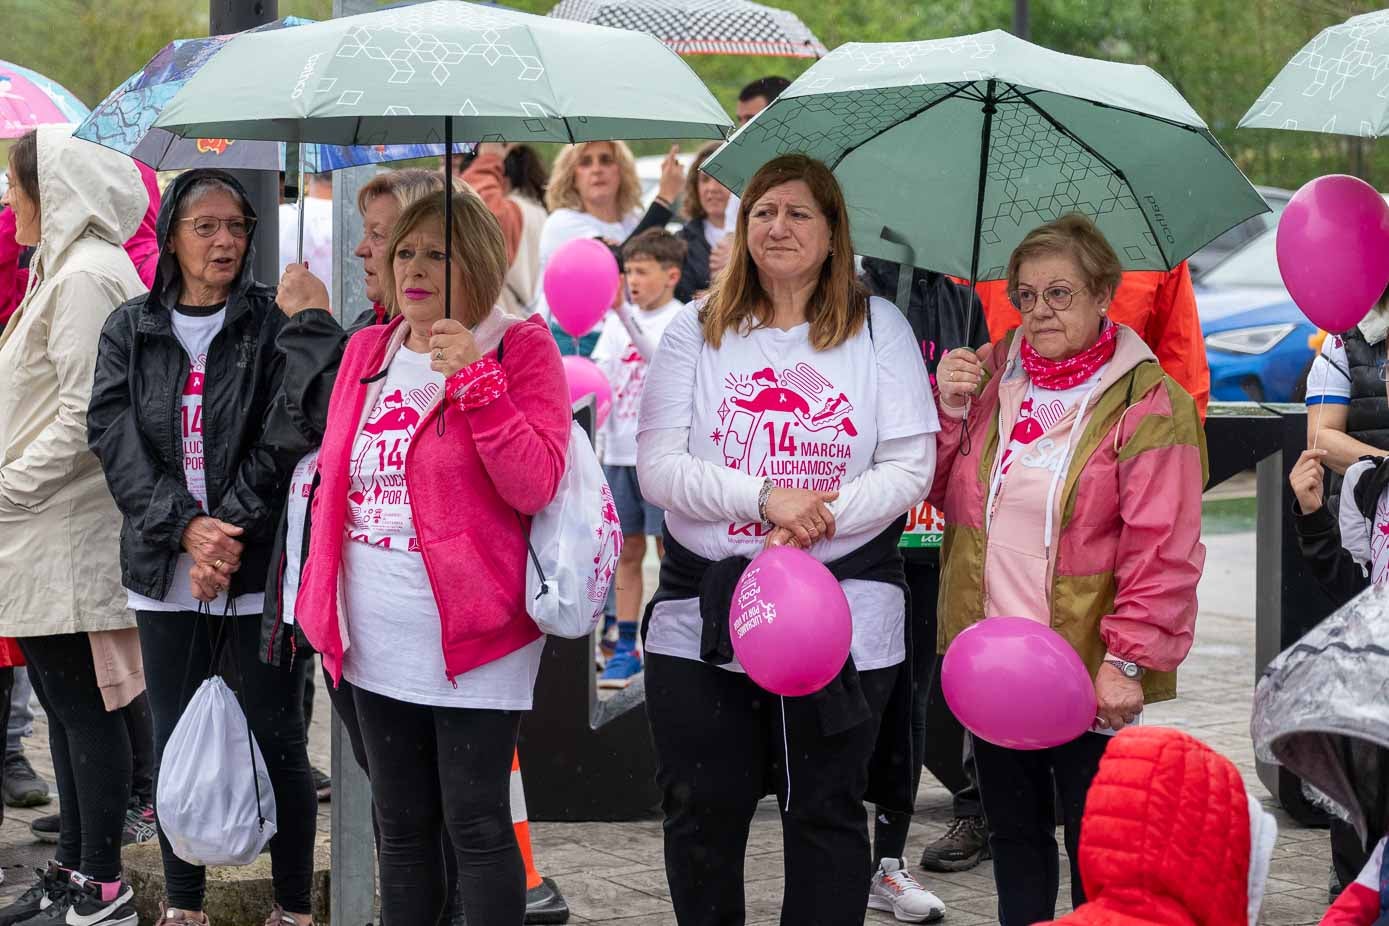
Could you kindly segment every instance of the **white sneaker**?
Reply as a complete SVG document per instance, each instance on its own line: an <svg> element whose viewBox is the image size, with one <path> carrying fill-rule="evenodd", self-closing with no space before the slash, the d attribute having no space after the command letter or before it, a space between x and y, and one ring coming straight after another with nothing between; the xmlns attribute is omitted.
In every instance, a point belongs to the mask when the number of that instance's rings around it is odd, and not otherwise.
<svg viewBox="0 0 1389 926"><path fill-rule="evenodd" d="M946 908L942 901L926 889L906 870L905 859L883 859L871 882L867 905L869 909L891 912L897 921L909 923L932 923L941 920L945 916Z"/></svg>

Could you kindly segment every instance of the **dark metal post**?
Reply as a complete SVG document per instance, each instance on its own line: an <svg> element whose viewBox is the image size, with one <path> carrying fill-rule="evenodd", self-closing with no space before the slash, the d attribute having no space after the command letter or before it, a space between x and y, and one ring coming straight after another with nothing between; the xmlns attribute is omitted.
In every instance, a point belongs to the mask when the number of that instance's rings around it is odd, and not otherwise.
<svg viewBox="0 0 1389 926"><path fill-rule="evenodd" d="M1014 0L1013 26L1012 31L1019 38L1030 41L1030 17L1029 0Z"/></svg>
<svg viewBox="0 0 1389 926"><path fill-rule="evenodd" d="M273 286L280 279L278 226L279 180L274 172L241 170L232 172L247 190L252 206L258 217L256 237L258 243L252 270L257 281ZM279 19L278 0L209 0L209 32L214 35L234 33Z"/></svg>

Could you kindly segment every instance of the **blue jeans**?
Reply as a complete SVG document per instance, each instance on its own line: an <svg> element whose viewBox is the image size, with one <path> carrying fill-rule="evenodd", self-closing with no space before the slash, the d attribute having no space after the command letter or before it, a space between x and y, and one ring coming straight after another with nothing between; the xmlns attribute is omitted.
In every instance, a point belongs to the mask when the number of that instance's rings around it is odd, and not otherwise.
<svg viewBox="0 0 1389 926"><path fill-rule="evenodd" d="M6 728L5 756L23 752L22 738L33 736L32 688L27 672L15 672L13 689L9 696L9 718Z"/></svg>

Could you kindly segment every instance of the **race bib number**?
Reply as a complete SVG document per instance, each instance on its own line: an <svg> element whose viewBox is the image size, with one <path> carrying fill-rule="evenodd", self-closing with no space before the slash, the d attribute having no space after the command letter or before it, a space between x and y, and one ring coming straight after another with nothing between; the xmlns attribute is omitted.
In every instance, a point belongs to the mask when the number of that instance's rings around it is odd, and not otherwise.
<svg viewBox="0 0 1389 926"><path fill-rule="evenodd" d="M945 521L943 513L923 500L919 505L909 511L907 524L899 543L900 548L939 548L942 544Z"/></svg>

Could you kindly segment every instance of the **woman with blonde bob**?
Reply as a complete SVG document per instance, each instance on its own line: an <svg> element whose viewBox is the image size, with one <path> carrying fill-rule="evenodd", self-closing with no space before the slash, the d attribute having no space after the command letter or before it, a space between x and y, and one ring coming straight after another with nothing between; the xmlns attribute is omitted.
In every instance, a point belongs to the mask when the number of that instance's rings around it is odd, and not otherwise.
<svg viewBox="0 0 1389 926"><path fill-rule="evenodd" d="M668 327L645 384L638 442L638 475L649 500L666 511L666 553L658 590L646 617L647 699L663 795L666 867L677 917L682 926L743 921L743 861L751 818L761 797L774 790L782 810L786 879L782 923L861 923L871 875L865 811L871 757L889 704L899 704L906 655L905 586L897 544L906 510L924 495L933 473L936 417L925 369L905 318L889 303L869 296L858 286L843 195L827 167L802 155L788 155L766 163L750 181L741 200L731 262L705 302L692 304ZM727 618L733 587L752 556L777 544L793 544L825 564L842 583L854 624L851 654L837 679L815 696L778 699L751 682L733 658Z"/></svg>
<svg viewBox="0 0 1389 926"><path fill-rule="evenodd" d="M367 327L351 337L333 391L319 459L312 534L295 613L333 680L349 680L367 756L378 826L383 915L392 922L437 923L447 900L442 833L457 851L459 892L468 922L520 926L526 910L525 872L510 819L510 769L521 713L529 709L544 639L525 609L526 538L531 517L552 500L563 472L569 436L569 396L557 348L542 321L508 319L496 306L508 268L501 227L478 195L454 193L451 255L444 250L444 196L429 196L406 209L392 234L382 285L396 316L389 324ZM449 318L444 311L445 275L452 272Z"/></svg>
<svg viewBox="0 0 1389 926"><path fill-rule="evenodd" d="M546 195L546 206L552 211L541 232L537 277L542 281L548 260L560 247L577 238L600 238L616 248L647 228L663 228L672 219L675 202L684 184L684 171L676 158L679 149L672 147L664 162L657 197L643 214L641 207L642 190L631 149L622 141L602 141L570 146L561 152L554 165ZM573 337L553 326L563 352L589 355L603 326L601 320L595 330L581 339L575 352Z"/></svg>

